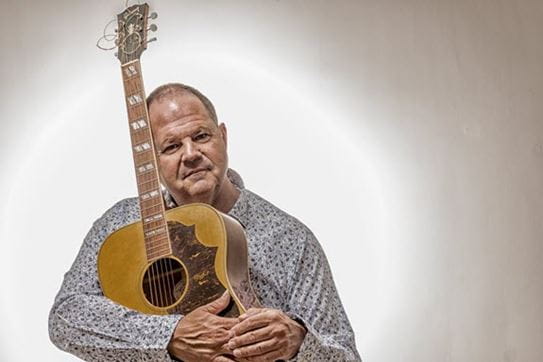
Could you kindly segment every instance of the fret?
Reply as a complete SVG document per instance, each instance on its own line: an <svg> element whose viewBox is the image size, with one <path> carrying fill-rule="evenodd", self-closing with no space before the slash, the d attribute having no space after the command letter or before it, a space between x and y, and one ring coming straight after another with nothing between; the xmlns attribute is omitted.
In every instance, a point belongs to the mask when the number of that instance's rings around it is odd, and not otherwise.
<svg viewBox="0 0 543 362"><path fill-rule="evenodd" d="M132 107L133 106L137 105L143 101L143 99L141 95L139 94L134 94L127 97L128 104L129 103Z"/></svg>
<svg viewBox="0 0 543 362"><path fill-rule="evenodd" d="M144 192L148 192L158 187L158 180L155 178L146 181L138 182L138 188L142 193Z"/></svg>
<svg viewBox="0 0 543 362"><path fill-rule="evenodd" d="M146 232L152 230L157 229L161 227L165 227L168 225L162 220L156 220L158 221L154 221L147 223L143 223L143 228L144 232Z"/></svg>
<svg viewBox="0 0 543 362"><path fill-rule="evenodd" d="M152 203L156 203L157 199L161 199L160 191L157 193L153 192L159 187L159 185L158 181L154 180L153 182L150 182L145 186L138 184L138 189L141 203L147 203L143 206L147 206L147 204Z"/></svg>
<svg viewBox="0 0 543 362"><path fill-rule="evenodd" d="M165 242L163 243L158 245L148 246L146 249L146 251L148 255L152 255L163 254L164 252L168 253L172 252L171 251L170 245Z"/></svg>
<svg viewBox="0 0 543 362"><path fill-rule="evenodd" d="M145 215L151 214L155 214L159 212L163 212L162 206L162 202L157 204L146 207L141 207L141 210L142 214L147 214Z"/></svg>
<svg viewBox="0 0 543 362"><path fill-rule="evenodd" d="M147 258L149 262L152 262L165 256L168 255L172 254L172 252L170 248L154 253L150 254L148 254Z"/></svg>
<svg viewBox="0 0 543 362"><path fill-rule="evenodd" d="M152 170L154 170L154 164L151 162L150 162L138 167L138 172L141 174L148 172Z"/></svg>
<svg viewBox="0 0 543 362"><path fill-rule="evenodd" d="M148 253L155 253L159 250L164 249L170 249L169 244L166 244L166 238L161 239L164 240L164 243L155 245L148 245L146 249Z"/></svg>
<svg viewBox="0 0 543 362"><path fill-rule="evenodd" d="M129 118L129 122L139 121L141 119L145 120L147 119L147 115L145 111L145 108L141 107L132 107L134 108L129 108L128 112Z"/></svg>
<svg viewBox="0 0 543 362"><path fill-rule="evenodd" d="M152 188L157 188L159 184L158 181L159 181L156 173L145 173L143 174L137 175L137 178L138 186L144 186L144 185L148 186L149 183L153 181L157 183L157 186ZM144 192L150 191L150 189L145 191Z"/></svg>
<svg viewBox="0 0 543 362"><path fill-rule="evenodd" d="M149 132L145 130L140 130L136 131L132 131L131 133L132 139L132 143L134 146L143 144L144 143L148 143L152 146L151 137L151 136ZM149 151L152 148L148 148Z"/></svg>
<svg viewBox="0 0 543 362"><path fill-rule="evenodd" d="M150 210L156 210L156 211L152 213L156 213L158 211L162 211L162 202L159 203L144 207L141 207L142 212L143 211ZM158 210L156 209L158 206Z"/></svg>
<svg viewBox="0 0 543 362"><path fill-rule="evenodd" d="M151 144L148 142L143 142L145 143L141 143L134 146L134 150L139 153L139 152L146 151L151 149Z"/></svg>
<svg viewBox="0 0 543 362"><path fill-rule="evenodd" d="M152 237L165 232L166 230L166 228L164 227L159 227L159 228L145 232L145 236L148 237Z"/></svg>
<svg viewBox="0 0 543 362"><path fill-rule="evenodd" d="M162 226L166 225L167 224L163 221L165 220L156 220L154 221L145 222L144 221L143 226L144 231L155 229Z"/></svg>
<svg viewBox="0 0 543 362"><path fill-rule="evenodd" d="M144 219L143 220L144 223L150 223L155 222L159 220L163 220L163 216L160 212L160 214L151 215L147 217Z"/></svg>
<svg viewBox="0 0 543 362"><path fill-rule="evenodd" d="M145 224L144 222L144 231L146 232L160 229L160 228L164 229L166 225L162 220L154 223L156 223L156 225L152 226L153 223Z"/></svg>
<svg viewBox="0 0 543 362"><path fill-rule="evenodd" d="M137 120L132 122L131 121L131 126L134 131L147 128L147 123L145 119L141 118Z"/></svg>
<svg viewBox="0 0 543 362"><path fill-rule="evenodd" d="M155 173L149 173L141 175L137 176L138 182L138 186L144 187L142 186L148 187L150 183L155 182L156 182L156 186L151 188L155 188L158 187L158 180ZM150 190L148 190L143 191L146 192Z"/></svg>
<svg viewBox="0 0 543 362"><path fill-rule="evenodd" d="M133 64L127 65L129 66L124 67L124 74L128 77L130 78L138 74L138 72L136 66Z"/></svg>
<svg viewBox="0 0 543 362"><path fill-rule="evenodd" d="M150 150L146 151L142 151L134 155L135 163L137 165L139 165L150 162L154 162L154 156L153 151Z"/></svg>
<svg viewBox="0 0 543 362"><path fill-rule="evenodd" d="M140 199L146 201L151 199L156 198L160 195L160 191L155 189L155 190L150 191L145 193L140 196Z"/></svg>

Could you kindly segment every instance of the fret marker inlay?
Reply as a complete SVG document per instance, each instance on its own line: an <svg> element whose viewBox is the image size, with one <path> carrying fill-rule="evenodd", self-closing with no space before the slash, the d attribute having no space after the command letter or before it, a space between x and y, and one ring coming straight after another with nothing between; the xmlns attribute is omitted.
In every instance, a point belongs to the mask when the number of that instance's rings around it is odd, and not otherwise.
<svg viewBox="0 0 543 362"><path fill-rule="evenodd" d="M148 217L144 219L144 223L154 222L155 221L161 220L163 218L162 214L156 214L156 215Z"/></svg>
<svg viewBox="0 0 543 362"><path fill-rule="evenodd" d="M147 200L158 196L159 194L158 190L154 190L152 191L141 195L141 199L143 200Z"/></svg>
<svg viewBox="0 0 543 362"><path fill-rule="evenodd" d="M137 168L140 173L143 173L151 170L155 168L154 167L153 163L148 163Z"/></svg>
<svg viewBox="0 0 543 362"><path fill-rule="evenodd" d="M139 119L139 120L132 122L131 125L134 130L138 130L138 129L146 127L147 125L146 121L143 119Z"/></svg>
<svg viewBox="0 0 543 362"><path fill-rule="evenodd" d="M128 95L127 99L130 105L134 106L135 105L142 102L143 100L141 96L142 95L136 94L133 95L129 96Z"/></svg>
<svg viewBox="0 0 543 362"><path fill-rule="evenodd" d="M137 152L140 152L148 150L151 148L150 144L147 142L134 146L134 150Z"/></svg>
<svg viewBox="0 0 543 362"><path fill-rule="evenodd" d="M131 77L137 74L137 71L135 66L133 65L131 65L124 69L125 71L126 76Z"/></svg>
<svg viewBox="0 0 543 362"><path fill-rule="evenodd" d="M162 227L160 228L146 232L146 236L151 237L149 236L153 236L159 234L164 231L166 230Z"/></svg>

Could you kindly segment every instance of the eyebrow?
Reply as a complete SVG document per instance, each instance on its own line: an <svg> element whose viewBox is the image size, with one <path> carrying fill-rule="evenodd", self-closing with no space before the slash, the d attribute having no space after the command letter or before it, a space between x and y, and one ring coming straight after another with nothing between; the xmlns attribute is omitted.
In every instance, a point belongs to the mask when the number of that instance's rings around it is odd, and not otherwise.
<svg viewBox="0 0 543 362"><path fill-rule="evenodd" d="M198 125L191 128L189 128L189 132L187 132L187 135L184 135L183 138L187 137L191 137L195 134L202 131L205 131L209 133L213 133L211 128L207 126L203 125ZM164 140L159 145L163 145L169 142L179 140L180 138L178 134L174 134L173 132L169 131L168 131L164 137Z"/></svg>

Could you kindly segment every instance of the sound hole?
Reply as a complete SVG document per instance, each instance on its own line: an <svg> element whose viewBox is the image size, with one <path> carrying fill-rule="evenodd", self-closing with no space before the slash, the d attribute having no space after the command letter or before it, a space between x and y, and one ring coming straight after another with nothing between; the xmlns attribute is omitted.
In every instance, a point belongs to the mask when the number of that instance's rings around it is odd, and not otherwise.
<svg viewBox="0 0 543 362"><path fill-rule="evenodd" d="M143 289L145 297L149 303L157 307L169 307L176 303L181 297L185 289L187 280L185 268L178 260L168 257L158 259L148 266L143 279Z"/></svg>

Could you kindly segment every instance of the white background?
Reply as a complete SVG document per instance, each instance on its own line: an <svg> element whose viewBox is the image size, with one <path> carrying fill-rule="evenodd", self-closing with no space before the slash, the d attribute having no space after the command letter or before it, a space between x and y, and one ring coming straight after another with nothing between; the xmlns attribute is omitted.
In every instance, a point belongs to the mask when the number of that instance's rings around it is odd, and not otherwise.
<svg viewBox="0 0 543 362"><path fill-rule="evenodd" d="M365 361L539 361L543 352L543 62L543 2L535 0L404 0L316 1L302 0L176 1L154 1L151 7L159 13L157 39L141 57L147 91L165 82L180 81L197 87L211 98L229 131L230 165L242 174L247 186L305 222L321 240L333 270L337 286L356 334L358 348ZM47 315L64 273L70 266L91 223L117 200L136 194L118 60L94 46L105 24L123 9L123 1L22 1L2 1L1 41L0 237L2 261L0 265L0 361L70 361L76 359L56 349L48 340Z"/></svg>

